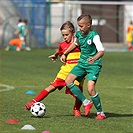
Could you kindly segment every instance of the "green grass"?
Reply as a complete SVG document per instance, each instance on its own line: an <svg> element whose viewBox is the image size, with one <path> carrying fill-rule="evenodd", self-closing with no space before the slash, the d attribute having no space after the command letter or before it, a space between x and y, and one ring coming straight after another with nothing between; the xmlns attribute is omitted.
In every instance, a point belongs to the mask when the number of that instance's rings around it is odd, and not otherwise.
<svg viewBox="0 0 133 133"><path fill-rule="evenodd" d="M94 107L92 109L89 117L74 118L73 113L73 107L74 99L69 95L65 95L64 88L60 91L56 91L50 94L47 98L42 101L46 106L47 111L45 116L42 118L36 118L32 117L30 112L24 109L24 104L33 98L44 88L48 86L51 81L53 81L59 69L61 64L59 60L54 64L50 59L46 58L51 54L54 53L54 49L34 49L30 52L6 52L3 50L0 51L0 115L0 127L1 133L41 133L45 130L49 130L53 133L108 133L129 133L133 132L133 81L132 69L133 57L132 53L114 52L105 52L103 59L103 66L96 88L100 95L103 108L107 116L107 119L102 121L95 121L96 111ZM36 128L36 130L21 130L22 127L27 124L30 124ZM19 124L6 124L7 119L8 120L12 118L18 119ZM15 89L7 91L1 91L5 89L3 84L15 87ZM87 98L90 96L87 93L86 82L85 80L84 89L84 93ZM29 90L32 90L37 94L33 95L28 95L25 93ZM83 108L81 110L83 113Z"/></svg>

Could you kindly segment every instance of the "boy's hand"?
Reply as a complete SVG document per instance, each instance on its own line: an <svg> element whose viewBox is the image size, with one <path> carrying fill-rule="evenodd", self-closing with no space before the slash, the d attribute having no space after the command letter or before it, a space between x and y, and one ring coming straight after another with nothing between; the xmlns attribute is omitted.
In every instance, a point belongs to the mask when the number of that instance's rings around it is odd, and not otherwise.
<svg viewBox="0 0 133 133"><path fill-rule="evenodd" d="M60 60L64 65L66 62L66 55L62 54L61 58L60 56Z"/></svg>
<svg viewBox="0 0 133 133"><path fill-rule="evenodd" d="M54 54L47 57L50 58L53 62L57 62L56 61L58 57L59 56L57 56Z"/></svg>
<svg viewBox="0 0 133 133"><path fill-rule="evenodd" d="M91 58L88 58L88 63L91 64L95 61L93 57L89 57Z"/></svg>

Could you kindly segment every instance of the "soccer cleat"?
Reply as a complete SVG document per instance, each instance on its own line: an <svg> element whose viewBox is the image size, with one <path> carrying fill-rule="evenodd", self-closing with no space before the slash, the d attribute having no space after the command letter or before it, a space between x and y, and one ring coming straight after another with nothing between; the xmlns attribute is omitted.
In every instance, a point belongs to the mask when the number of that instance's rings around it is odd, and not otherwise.
<svg viewBox="0 0 133 133"><path fill-rule="evenodd" d="M97 114L96 120L101 120L106 119L106 117L104 113L102 112L98 113Z"/></svg>
<svg viewBox="0 0 133 133"><path fill-rule="evenodd" d="M91 107L92 109L93 103L94 102L90 102L88 105L84 106L84 116L88 116L90 112Z"/></svg>
<svg viewBox="0 0 133 133"><path fill-rule="evenodd" d="M77 117L81 116L80 108L82 104L82 102L78 100L76 100L74 106L74 116Z"/></svg>
<svg viewBox="0 0 133 133"><path fill-rule="evenodd" d="M80 117L81 115L81 114L80 110L78 110L74 109L74 116L76 117Z"/></svg>
<svg viewBox="0 0 133 133"><path fill-rule="evenodd" d="M31 108L31 106L36 102L29 101L31 102L29 102L26 104L25 105L26 110L30 110Z"/></svg>

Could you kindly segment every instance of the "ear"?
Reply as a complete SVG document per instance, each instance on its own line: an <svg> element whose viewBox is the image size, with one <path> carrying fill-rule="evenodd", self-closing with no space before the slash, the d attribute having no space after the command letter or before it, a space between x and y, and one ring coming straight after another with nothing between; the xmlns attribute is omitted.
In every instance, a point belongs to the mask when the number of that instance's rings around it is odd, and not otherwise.
<svg viewBox="0 0 133 133"><path fill-rule="evenodd" d="M75 34L75 30L74 29L73 34Z"/></svg>
<svg viewBox="0 0 133 133"><path fill-rule="evenodd" d="M90 23L88 23L88 28L90 28L92 24Z"/></svg>

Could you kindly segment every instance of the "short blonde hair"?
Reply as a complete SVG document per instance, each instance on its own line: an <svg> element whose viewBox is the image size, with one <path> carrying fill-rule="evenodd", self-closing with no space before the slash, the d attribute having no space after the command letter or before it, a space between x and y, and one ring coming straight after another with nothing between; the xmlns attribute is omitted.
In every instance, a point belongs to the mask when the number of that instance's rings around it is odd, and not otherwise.
<svg viewBox="0 0 133 133"><path fill-rule="evenodd" d="M63 29L67 30L70 30L71 32L75 32L75 30L74 26L70 21L66 21L65 24L64 22L60 29L60 31L65 30Z"/></svg>
<svg viewBox="0 0 133 133"><path fill-rule="evenodd" d="M84 15L80 15L77 19L77 21L79 21L83 19L88 23L92 24L92 19L90 15L82 14Z"/></svg>

